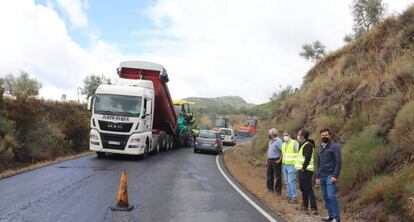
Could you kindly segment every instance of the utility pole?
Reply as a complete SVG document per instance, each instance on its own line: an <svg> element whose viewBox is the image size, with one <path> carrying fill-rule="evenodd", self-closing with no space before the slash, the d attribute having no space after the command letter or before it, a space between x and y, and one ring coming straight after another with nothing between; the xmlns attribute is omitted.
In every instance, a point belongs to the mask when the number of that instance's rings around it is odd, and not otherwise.
<svg viewBox="0 0 414 222"><path fill-rule="evenodd" d="M78 91L83 89L80 87L78 87L77 90L78 103L80 103L80 99L79 94L81 93Z"/></svg>

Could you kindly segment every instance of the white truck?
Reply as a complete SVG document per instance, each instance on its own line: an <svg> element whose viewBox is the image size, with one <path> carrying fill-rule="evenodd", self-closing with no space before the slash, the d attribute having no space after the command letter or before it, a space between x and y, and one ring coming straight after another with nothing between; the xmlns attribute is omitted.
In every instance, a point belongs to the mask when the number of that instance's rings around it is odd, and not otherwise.
<svg viewBox="0 0 414 222"><path fill-rule="evenodd" d="M169 81L167 72L163 66L155 63L140 61L129 61L122 62L117 70L120 78L114 84L100 85L97 89L94 96L88 99L88 110L92 111L91 121L90 142L90 150L97 153L98 158L102 158L108 153L113 153L135 155L146 157L149 152L157 152L161 149L172 149L177 139L177 118L169 91L166 83Z"/></svg>

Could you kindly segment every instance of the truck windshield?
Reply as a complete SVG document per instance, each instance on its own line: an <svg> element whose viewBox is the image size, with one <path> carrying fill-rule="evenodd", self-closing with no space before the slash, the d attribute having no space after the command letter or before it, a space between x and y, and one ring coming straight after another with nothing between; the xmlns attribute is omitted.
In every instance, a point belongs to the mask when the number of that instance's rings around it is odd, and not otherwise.
<svg viewBox="0 0 414 222"><path fill-rule="evenodd" d="M97 94L95 100L95 106L94 108L95 114L103 114L122 115L135 117L139 117L141 108L142 98L137 96L114 95L104 94Z"/></svg>
<svg viewBox="0 0 414 222"><path fill-rule="evenodd" d="M216 127L226 127L226 119L225 119L219 118L221 119L216 119Z"/></svg>

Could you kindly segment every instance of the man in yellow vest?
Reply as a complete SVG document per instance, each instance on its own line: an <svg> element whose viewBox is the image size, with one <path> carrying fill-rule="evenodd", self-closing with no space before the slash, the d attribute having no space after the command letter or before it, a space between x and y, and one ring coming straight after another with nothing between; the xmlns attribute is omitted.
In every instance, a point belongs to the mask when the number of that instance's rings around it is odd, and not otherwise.
<svg viewBox="0 0 414 222"><path fill-rule="evenodd" d="M310 201L312 214L318 215L317 204L315 196L312 185L312 178L314 170L314 160L313 156L314 146L314 141L309 139L309 132L305 129L301 129L298 133L297 139L300 143L299 149L295 165L295 169L299 172L299 186L302 193L302 210L308 213L308 205Z"/></svg>
<svg viewBox="0 0 414 222"><path fill-rule="evenodd" d="M291 138L291 137L287 131L286 130L283 134L283 138L284 142L282 145L282 169L284 177L284 181L286 185L287 189L288 197L288 203L297 203L297 199L296 182L297 172L295 169L295 164L299 147L299 143L295 140Z"/></svg>

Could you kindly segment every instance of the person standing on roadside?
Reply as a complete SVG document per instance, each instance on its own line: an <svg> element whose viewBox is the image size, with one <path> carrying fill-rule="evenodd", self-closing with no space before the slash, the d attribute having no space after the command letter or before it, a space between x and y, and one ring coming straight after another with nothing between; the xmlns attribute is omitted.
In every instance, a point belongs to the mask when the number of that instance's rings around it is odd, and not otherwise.
<svg viewBox="0 0 414 222"><path fill-rule="evenodd" d="M284 142L282 145L282 159L283 167L282 167L284 178L285 183L287 188L288 198L288 203L297 203L297 199L296 182L297 172L295 169L295 164L299 147L299 143L295 140L291 138L291 137L287 131L286 130L283 134L283 138Z"/></svg>
<svg viewBox="0 0 414 222"><path fill-rule="evenodd" d="M282 153L281 149L282 143L281 138L277 137L278 133L278 130L274 128L270 128L272 129L269 129L269 138L270 140L268 144L267 158L266 162L267 172L267 188L269 192L276 192L276 194L280 195L281 193L282 188L281 167L281 157Z"/></svg>
<svg viewBox="0 0 414 222"><path fill-rule="evenodd" d="M328 213L329 216L327 218L323 218L322 221L331 221L340 222L340 210L338 201L336 197L336 186L337 180L339 176L341 168L341 151L339 145L335 143L331 142L331 132L328 128L320 130L320 136L322 143L322 145L318 154L317 174L317 178L316 183L320 184L320 188L322 196L323 196Z"/></svg>
<svg viewBox="0 0 414 222"><path fill-rule="evenodd" d="M302 193L302 210L308 213L308 209L309 201L311 206L312 214L317 215L318 213L317 208L317 204L315 196L312 185L312 180L314 169L313 152L314 154L314 141L309 138L309 132L305 129L301 129L298 133L297 139L300 143L299 149L297 157L295 164L295 168L298 172L299 176L299 186Z"/></svg>

